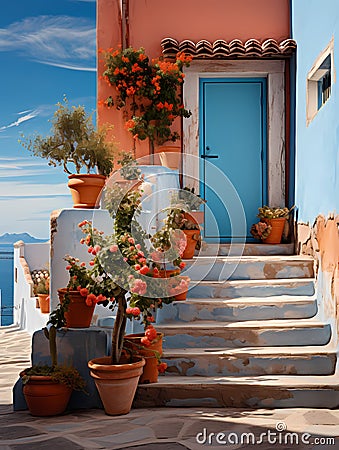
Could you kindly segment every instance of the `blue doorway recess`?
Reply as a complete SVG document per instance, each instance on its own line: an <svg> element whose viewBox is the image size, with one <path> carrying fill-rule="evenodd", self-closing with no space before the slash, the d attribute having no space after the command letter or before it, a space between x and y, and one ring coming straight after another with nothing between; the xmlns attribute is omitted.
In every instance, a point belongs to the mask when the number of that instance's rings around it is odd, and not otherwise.
<svg viewBox="0 0 339 450"><path fill-rule="evenodd" d="M207 78L200 80L200 119L199 123L200 143L200 191L207 202L205 208L204 239L211 242L222 242L251 240L250 230L251 224L257 221L256 213L259 207L266 203L267 195L267 169L266 136L267 117L266 106L266 78Z"/></svg>

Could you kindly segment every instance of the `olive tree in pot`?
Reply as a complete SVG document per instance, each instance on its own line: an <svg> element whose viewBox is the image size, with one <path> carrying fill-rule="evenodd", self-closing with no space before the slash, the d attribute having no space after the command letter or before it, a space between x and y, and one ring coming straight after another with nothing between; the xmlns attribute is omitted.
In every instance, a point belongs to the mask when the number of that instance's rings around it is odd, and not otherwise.
<svg viewBox="0 0 339 450"><path fill-rule="evenodd" d="M69 106L66 97L62 103L58 103L52 122L51 134L45 137L38 135L27 138L23 136L19 142L35 156L46 158L49 166L62 166L64 170L69 176L68 185L71 191L75 208L94 208L99 206L97 200L105 182L106 178L111 172L113 168L113 157L117 150L113 143L106 142L107 128L96 130L92 120L92 116L87 114L83 106Z"/></svg>

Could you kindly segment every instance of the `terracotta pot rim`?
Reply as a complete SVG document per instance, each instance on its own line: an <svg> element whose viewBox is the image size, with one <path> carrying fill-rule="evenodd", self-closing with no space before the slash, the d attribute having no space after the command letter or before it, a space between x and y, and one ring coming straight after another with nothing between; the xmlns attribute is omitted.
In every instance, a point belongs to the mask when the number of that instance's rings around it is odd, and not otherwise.
<svg viewBox="0 0 339 450"><path fill-rule="evenodd" d="M145 334L143 333L137 333L133 334L129 334L124 336L124 340L128 340L127 341L134 338L135 339L140 339L140 341L142 337L145 337ZM163 333L157 332L157 337L151 341L151 344L157 342L164 337L164 335ZM146 347L145 347L146 349L148 348Z"/></svg>
<svg viewBox="0 0 339 450"><path fill-rule="evenodd" d="M108 178L104 175L100 174L96 174L90 173L91 174L85 173L81 173L79 174L72 174L68 175L69 180L70 179L79 178L94 178L105 179Z"/></svg>
<svg viewBox="0 0 339 450"><path fill-rule="evenodd" d="M88 363L88 367L92 370L96 370L104 372L115 372L124 371L129 369L143 367L145 364L145 360L143 356L137 355L133 355L132 360L138 360L131 363L111 364L110 361L111 356L107 356L91 359Z"/></svg>

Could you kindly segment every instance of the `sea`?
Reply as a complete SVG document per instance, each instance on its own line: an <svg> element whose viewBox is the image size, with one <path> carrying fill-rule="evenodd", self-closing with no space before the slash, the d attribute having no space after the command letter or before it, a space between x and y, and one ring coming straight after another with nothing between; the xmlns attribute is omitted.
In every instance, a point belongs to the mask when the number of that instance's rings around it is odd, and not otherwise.
<svg viewBox="0 0 339 450"><path fill-rule="evenodd" d="M13 277L13 263L14 253L13 244L0 244L0 312L0 326L9 325L13 323L13 286L14 282Z"/></svg>

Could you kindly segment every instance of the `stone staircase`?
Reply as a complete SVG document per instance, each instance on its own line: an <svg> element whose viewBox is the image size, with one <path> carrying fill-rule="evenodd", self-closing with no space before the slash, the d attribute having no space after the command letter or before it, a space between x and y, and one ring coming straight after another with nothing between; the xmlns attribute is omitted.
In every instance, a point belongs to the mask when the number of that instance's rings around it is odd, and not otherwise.
<svg viewBox="0 0 339 450"><path fill-rule="evenodd" d="M157 329L164 333L164 360L168 366L166 376L159 378L159 383L139 386L134 406L261 407L319 407L334 408L339 406L339 382L335 373L337 361L336 351L331 342L331 325L322 321L315 294L313 258L292 255L292 246L271 246L247 244L240 258L241 248L236 246L232 248L231 256L226 256L231 251L229 246L221 245L217 251L212 244L194 260L187 261L187 274L192 280L187 301L177 302L157 312Z"/></svg>

